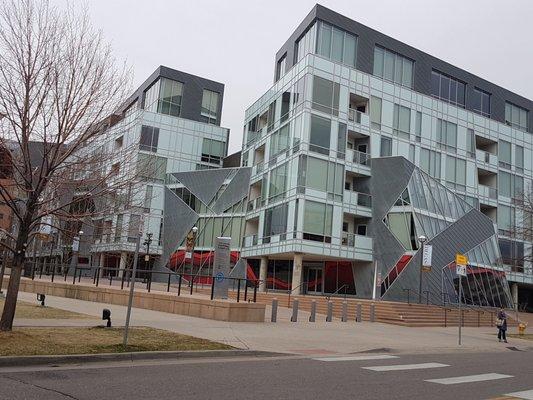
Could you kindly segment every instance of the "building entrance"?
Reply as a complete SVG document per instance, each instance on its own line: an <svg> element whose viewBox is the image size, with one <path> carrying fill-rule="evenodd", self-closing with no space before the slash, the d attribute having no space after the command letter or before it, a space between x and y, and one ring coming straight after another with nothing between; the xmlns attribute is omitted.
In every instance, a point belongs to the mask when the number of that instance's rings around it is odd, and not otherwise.
<svg viewBox="0 0 533 400"><path fill-rule="evenodd" d="M309 294L323 294L323 267L310 266L306 268L305 280L306 284L306 292Z"/></svg>

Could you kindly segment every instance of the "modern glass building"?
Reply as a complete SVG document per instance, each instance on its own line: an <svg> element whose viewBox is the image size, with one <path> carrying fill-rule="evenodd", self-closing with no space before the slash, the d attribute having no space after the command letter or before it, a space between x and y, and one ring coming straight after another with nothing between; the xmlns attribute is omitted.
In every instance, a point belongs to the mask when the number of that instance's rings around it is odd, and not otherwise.
<svg viewBox="0 0 533 400"><path fill-rule="evenodd" d="M143 226L144 237L150 232L152 239L150 246L142 245L141 254L149 253L151 257L149 265L142 256L140 268L151 268L155 259L159 258L163 250L162 227L164 216L164 191L167 184L172 173L220 168L227 153L229 130L220 126L224 84L161 66L144 82L116 113L105 127L99 144L102 150L114 154L114 159L103 167L117 174L131 176L132 185L118 190L107 215L94 221L94 228L87 235L92 234L92 243L85 254L80 254L80 261L110 268L124 268L131 266L139 225ZM172 189L185 195L182 186L174 184Z"/></svg>
<svg viewBox="0 0 533 400"><path fill-rule="evenodd" d="M423 289L429 291L433 300L456 298L457 282L453 262L456 251L470 255L469 275L464 284L465 301L485 305L507 305L527 302L533 287L533 269L526 260L531 257L532 243L519 234L520 226L531 223L531 218L522 211L520 199L524 192L531 191L533 174L533 102L470 73L356 22L317 4L277 53L274 71L274 84L246 110L241 165L252 168L241 256L247 259L265 288L319 294L344 293L359 296L402 300L406 289L417 292L420 255L418 237L424 235L433 246L436 261Z"/></svg>

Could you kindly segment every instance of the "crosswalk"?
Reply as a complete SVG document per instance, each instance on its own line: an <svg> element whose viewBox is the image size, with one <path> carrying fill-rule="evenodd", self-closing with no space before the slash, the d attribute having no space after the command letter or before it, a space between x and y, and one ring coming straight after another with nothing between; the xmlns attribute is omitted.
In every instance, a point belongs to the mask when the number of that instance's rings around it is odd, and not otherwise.
<svg viewBox="0 0 533 400"><path fill-rule="evenodd" d="M389 360L392 362L384 365L359 365L360 368L371 371L384 373L398 371L441 369L445 371L442 378L428 379L422 381L438 385L465 385L478 382L483 382L494 381L513 378L515 376L493 372L489 372L481 374L456 376L450 376L449 372L451 365L437 362L431 362L404 364L399 363L401 356L386 354L366 354L361 355L337 356L311 358L314 360L328 363L354 361L361 362L370 362L376 360ZM533 390L526 390L505 394L497 399L516 400L533 400Z"/></svg>

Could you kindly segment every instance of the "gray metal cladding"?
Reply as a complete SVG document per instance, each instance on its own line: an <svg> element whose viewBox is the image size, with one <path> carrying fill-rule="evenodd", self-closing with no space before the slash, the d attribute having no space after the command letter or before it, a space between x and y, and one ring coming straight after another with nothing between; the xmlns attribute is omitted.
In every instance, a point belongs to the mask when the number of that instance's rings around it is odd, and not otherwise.
<svg viewBox="0 0 533 400"><path fill-rule="evenodd" d="M245 259L241 258L236 262L236 263L232 270L230 272L229 276L233 278L240 279L246 279L247 277L247 263ZM242 286L245 283L241 283Z"/></svg>
<svg viewBox="0 0 533 400"><path fill-rule="evenodd" d="M432 268L431 272L423 273L423 291L429 290L431 301L440 302L442 287L442 268L454 261L456 252L466 253L495 234L494 226L491 220L476 209L472 209L427 243L433 245ZM407 293L402 289L407 288L418 291L421 250L419 250L384 295L382 299L406 301Z"/></svg>
<svg viewBox="0 0 533 400"><path fill-rule="evenodd" d="M165 187L164 206L163 235L163 241L162 245L163 249L160 259L160 265L165 266L171 255L178 247L194 225L199 217L197 213L192 210L182 199L177 196L169 189Z"/></svg>
<svg viewBox="0 0 533 400"><path fill-rule="evenodd" d="M206 205L209 205L225 180L233 171L233 169L209 169L211 170L206 170L172 173L173 176L181 183L195 196Z"/></svg>
<svg viewBox="0 0 533 400"><path fill-rule="evenodd" d="M213 206L213 210L216 214L220 214L233 205L245 198L248 192L252 168L250 167L243 167L238 169L236 173L224 191L217 200Z"/></svg>
<svg viewBox="0 0 533 400"><path fill-rule="evenodd" d="M372 263L366 263L362 265L358 263L353 269L355 284L356 282L356 293L358 297L365 298L371 298L373 293L374 268Z"/></svg>
<svg viewBox="0 0 533 400"><path fill-rule="evenodd" d="M287 52L287 69L294 65L294 51L297 41L314 21L322 20L353 34L358 37L357 50L357 61L356 68L369 74L373 73L374 46L378 45L409 58L414 61L414 75L413 90L431 96L431 71L435 69L466 83L466 109L473 111L473 91L475 87L491 94L491 119L505 123L505 100L529 110L529 132L533 132L533 101L483 79L455 66L355 21L332 10L317 4L305 18L276 55L276 63Z"/></svg>

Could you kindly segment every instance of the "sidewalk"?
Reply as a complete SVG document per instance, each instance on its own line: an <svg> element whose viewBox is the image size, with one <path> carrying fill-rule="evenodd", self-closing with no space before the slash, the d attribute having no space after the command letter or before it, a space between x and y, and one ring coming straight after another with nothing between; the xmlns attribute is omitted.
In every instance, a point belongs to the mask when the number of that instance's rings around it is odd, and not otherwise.
<svg viewBox="0 0 533 400"><path fill-rule="evenodd" d="M240 349L299 354L346 354L365 351L375 351L401 353L431 353L463 351L507 351L506 346L514 346L521 349L531 348L531 342L517 339L513 339L505 346L497 342L495 329L487 328L463 328L463 346L459 347L457 343L457 328L409 328L386 324L375 323L335 322L327 323L318 315L316 323L307 322L308 313L299 313L299 322L255 323L240 323L209 320L134 308L132 314L132 325L157 328L207 339L227 344ZM111 309L113 326L123 325L125 320L126 307L50 296L46 296L47 306L92 315L100 319L103 308ZM15 320L15 326L30 326L45 322L48 326L58 321L26 320ZM280 320L288 321L289 309L280 306L278 313ZM34 294L21 292L19 296L20 300L35 302ZM104 323L90 320L82 322L96 325ZM267 306L266 316L270 317L270 310Z"/></svg>

